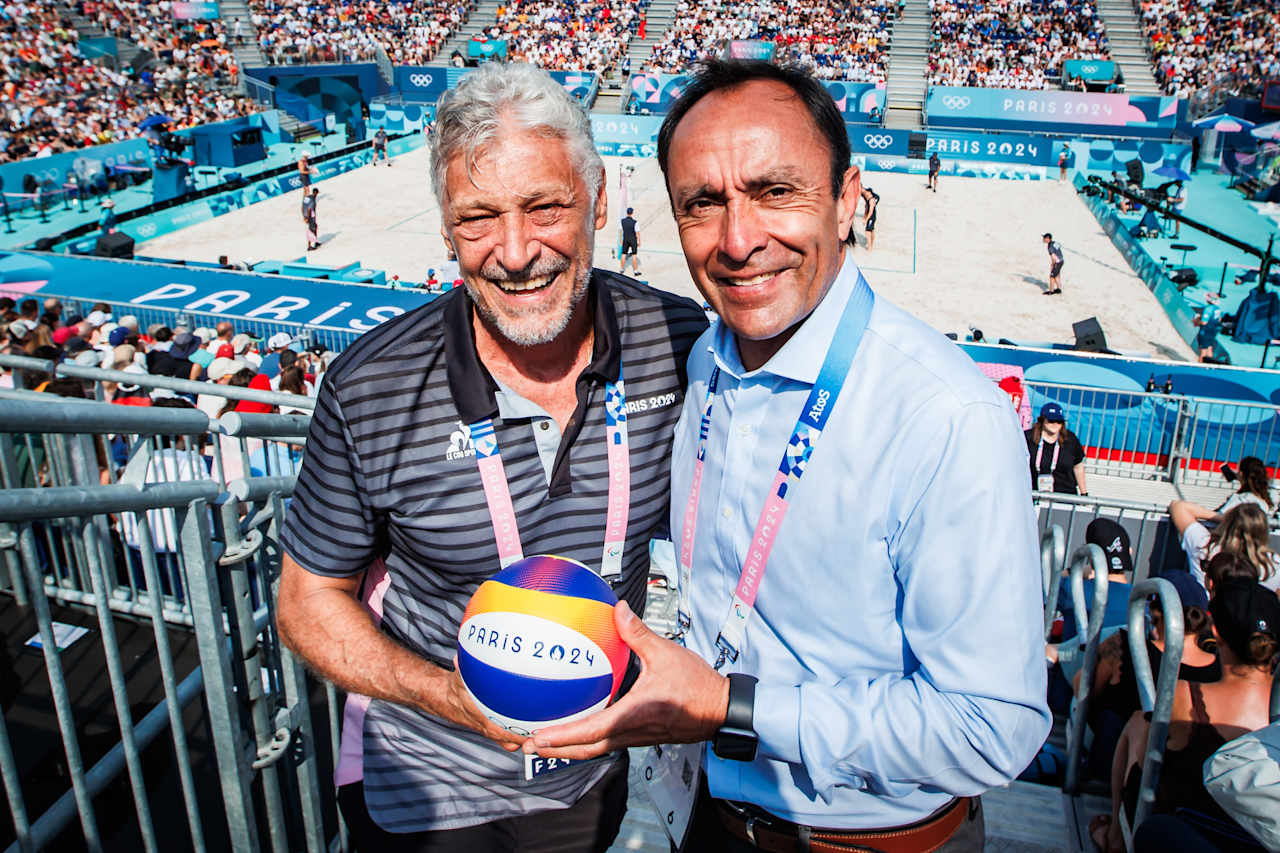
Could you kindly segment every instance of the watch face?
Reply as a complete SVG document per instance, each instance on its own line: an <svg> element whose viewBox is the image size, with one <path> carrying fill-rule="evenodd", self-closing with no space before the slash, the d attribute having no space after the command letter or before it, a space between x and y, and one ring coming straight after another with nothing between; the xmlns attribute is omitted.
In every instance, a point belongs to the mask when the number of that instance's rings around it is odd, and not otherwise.
<svg viewBox="0 0 1280 853"><path fill-rule="evenodd" d="M753 731L724 727L717 731L713 743L713 750L718 757L728 760L753 761L757 752L758 737Z"/></svg>

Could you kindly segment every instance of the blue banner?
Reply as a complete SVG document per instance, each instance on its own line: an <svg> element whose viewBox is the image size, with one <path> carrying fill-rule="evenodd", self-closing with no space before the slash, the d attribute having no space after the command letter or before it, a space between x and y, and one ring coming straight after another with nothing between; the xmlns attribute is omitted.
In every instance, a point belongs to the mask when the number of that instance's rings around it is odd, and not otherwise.
<svg viewBox="0 0 1280 853"><path fill-rule="evenodd" d="M653 73L643 73L632 76L628 87L629 109L646 114L665 114L683 91L689 79L687 75L677 75ZM869 119L873 107L882 114L885 106L885 84L836 80L824 80L823 83L847 121L860 121Z"/></svg>
<svg viewBox="0 0 1280 853"><path fill-rule="evenodd" d="M362 333L433 298L426 291L362 285L345 282L249 273L197 267L52 254L0 253L0 292L17 297L47 295L155 309L241 318L261 324L288 323L348 333Z"/></svg>
<svg viewBox="0 0 1280 853"><path fill-rule="evenodd" d="M925 136L925 157L920 160L923 165L929 154L936 152L944 163L955 160L1035 166L1044 166L1057 164L1053 141L1050 137L1028 134L984 133L957 131L915 131L861 126L850 124L846 125L853 153L890 157L907 157L909 138L913 135Z"/></svg>
<svg viewBox="0 0 1280 853"><path fill-rule="evenodd" d="M1069 143L1070 157L1069 166L1079 171L1088 172L1109 176L1111 172L1126 173L1126 164L1136 159L1142 163L1147 174L1151 175L1155 169L1167 166L1190 172L1191 148L1189 144L1138 140L1080 139ZM1164 180L1157 175L1151 180Z"/></svg>
<svg viewBox="0 0 1280 853"><path fill-rule="evenodd" d="M454 87L472 69L466 68L427 66L397 66L394 70L394 84L403 99L407 100L433 104L448 90ZM588 105L594 100L599 84L599 76L593 72L552 70L549 74L584 105Z"/></svg>
<svg viewBox="0 0 1280 853"><path fill-rule="evenodd" d="M623 156L656 157L657 149L656 141L658 132L663 120L662 116L635 116L610 113L590 113L591 125L596 148L603 156Z"/></svg>
<svg viewBox="0 0 1280 853"><path fill-rule="evenodd" d="M1120 136L1170 137L1185 112L1185 102L1173 97L1063 91L1041 91L933 86L928 91L926 105L927 124L931 127L937 126L994 129L1028 130L1076 135L1084 133Z"/></svg>
<svg viewBox="0 0 1280 853"><path fill-rule="evenodd" d="M1117 73L1117 67L1115 62L1106 60L1093 60L1073 59L1064 61L1062 76L1064 80L1081 79L1090 82L1100 82L1109 83L1114 81Z"/></svg>
<svg viewBox="0 0 1280 853"><path fill-rule="evenodd" d="M172 13L175 20L216 20L221 16L217 2L172 2Z"/></svg>
<svg viewBox="0 0 1280 853"><path fill-rule="evenodd" d="M468 42L468 56L472 58L489 59L505 59L507 55L507 40L500 40L478 39L474 38Z"/></svg>
<svg viewBox="0 0 1280 853"><path fill-rule="evenodd" d="M725 50L726 58L733 59L772 61L776 47L775 42L759 40L739 40L735 39L728 42Z"/></svg>
<svg viewBox="0 0 1280 853"><path fill-rule="evenodd" d="M434 116L434 106L417 103L390 103L374 102L369 105L369 119L367 126L370 133L381 128L393 134L412 132L420 132Z"/></svg>
<svg viewBox="0 0 1280 853"><path fill-rule="evenodd" d="M49 157L29 159L13 163L0 164L0 176L3 180L4 191L11 194L23 192L24 176L30 173L39 183L52 182L54 189L61 190L67 182L68 174L75 173L81 179L93 180L93 176L103 174L118 166L127 165L151 167L152 161L148 144L144 139L132 139L55 154ZM10 198L10 205L17 205L21 200Z"/></svg>

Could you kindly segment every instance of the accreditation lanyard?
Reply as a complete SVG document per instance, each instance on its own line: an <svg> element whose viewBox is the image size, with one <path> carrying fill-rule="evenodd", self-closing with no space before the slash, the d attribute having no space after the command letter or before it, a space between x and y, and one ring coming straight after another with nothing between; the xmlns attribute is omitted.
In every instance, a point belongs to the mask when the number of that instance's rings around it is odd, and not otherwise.
<svg viewBox="0 0 1280 853"><path fill-rule="evenodd" d="M1050 468L1048 473L1056 472L1061 444L1061 440L1053 442L1054 450ZM1038 443L1035 466L1037 475L1041 475L1040 465L1045 442L1042 440Z"/></svg>
<svg viewBox="0 0 1280 853"><path fill-rule="evenodd" d="M736 589L716 640L717 654L715 669L719 670L728 662L736 662L745 641L745 633L777 534L789 506L789 497L804 473L806 465L834 407L850 368L869 318L874 297L860 271L854 291L845 307L814 384L792 432L753 534ZM710 376L699 429L698 446L691 488L683 519L680 561L680 609L678 613L678 631L682 637L692 622L686 607L690 597L694 542L705 458L720 370L717 366Z"/></svg>
<svg viewBox="0 0 1280 853"><path fill-rule="evenodd" d="M629 451L624 383L620 367L618 379L606 384L604 401L606 422L608 473L608 497L604 542L600 574L605 580L621 576L629 509L630 489ZM497 544L500 566L504 568L524 557L509 485L505 472L492 419L485 418L470 424L470 434Z"/></svg>

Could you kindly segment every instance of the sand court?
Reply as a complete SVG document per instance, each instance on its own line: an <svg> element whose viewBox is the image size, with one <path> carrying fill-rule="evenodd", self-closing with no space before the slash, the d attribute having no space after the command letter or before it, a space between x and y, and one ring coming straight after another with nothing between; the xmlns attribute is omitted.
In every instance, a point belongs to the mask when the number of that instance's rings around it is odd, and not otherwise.
<svg viewBox="0 0 1280 853"><path fill-rule="evenodd" d="M1069 184L1052 181L1014 181L942 177L937 194L926 189L924 175L866 173L863 180L881 195L875 251L866 251L860 205L857 223L860 244L853 253L874 289L942 331L964 334L974 325L991 341L1004 337L1023 342L1064 342L1073 341L1071 322L1097 315L1112 349L1184 360L1193 359L1191 349L1175 332L1158 302L1133 272ZM420 282L447 260L440 232L440 212L430 188L427 151L424 147L394 159L394 166L366 166L316 184L320 191L318 220L323 247L307 254L300 190L138 245L138 255L213 262L223 253L233 259L292 260L307 257L313 264L341 266L356 261L409 282ZM619 179L622 165L635 166L627 199L638 222L641 276L654 285L701 300L689 277L656 159L606 158L609 224L597 234L595 264L606 269L618 270L619 222L623 215ZM1063 296L1047 296L1048 257L1040 235L1051 231L1064 248Z"/></svg>

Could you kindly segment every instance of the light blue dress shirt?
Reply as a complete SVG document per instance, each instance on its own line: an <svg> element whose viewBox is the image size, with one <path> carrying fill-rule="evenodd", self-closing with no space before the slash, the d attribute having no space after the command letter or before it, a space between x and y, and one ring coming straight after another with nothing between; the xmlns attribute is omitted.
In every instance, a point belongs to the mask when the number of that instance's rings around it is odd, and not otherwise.
<svg viewBox="0 0 1280 853"><path fill-rule="evenodd" d="M926 817L956 796L974 795L1015 778L1030 762L1049 732L1043 640L1041 579L1023 433L1007 398L952 341L878 297L843 390L780 527L738 663L725 668L758 676L754 723L761 744L752 763L720 760L707 748L705 765L713 797L750 802L790 821L819 827L866 828L897 826ZM678 544L693 472L702 405L713 366L721 369L705 463L689 596L689 647L709 661L769 486L859 274L848 256L835 283L801 328L760 370L745 371L732 333L717 321L695 345L689 360L690 385L673 448L671 527Z"/></svg>

